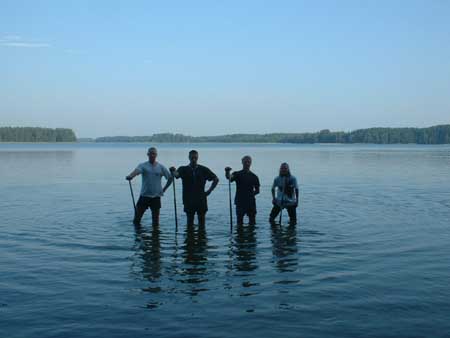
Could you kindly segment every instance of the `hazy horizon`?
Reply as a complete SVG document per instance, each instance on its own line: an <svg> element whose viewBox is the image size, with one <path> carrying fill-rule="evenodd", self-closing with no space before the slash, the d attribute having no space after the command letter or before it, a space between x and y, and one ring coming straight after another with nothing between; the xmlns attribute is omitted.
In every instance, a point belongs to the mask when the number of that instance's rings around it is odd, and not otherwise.
<svg viewBox="0 0 450 338"><path fill-rule="evenodd" d="M0 9L0 126L31 126L72 128L79 138L123 135L134 136L169 132L195 136L211 136L240 133L259 134L278 132L316 132L321 130L346 131L376 127L425 127L450 123L450 45L450 2L434 1L365 2L351 1L298 2L294 1L261 3L256 1L216 3L210 2L173 2L165 4L149 2L122 3L115 1L41 2L1 1Z"/></svg>

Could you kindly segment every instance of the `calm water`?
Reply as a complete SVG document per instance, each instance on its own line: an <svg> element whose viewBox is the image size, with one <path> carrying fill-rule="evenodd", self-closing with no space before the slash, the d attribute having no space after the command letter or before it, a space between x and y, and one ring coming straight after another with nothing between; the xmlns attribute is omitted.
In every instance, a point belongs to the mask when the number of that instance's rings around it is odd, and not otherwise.
<svg viewBox="0 0 450 338"><path fill-rule="evenodd" d="M364 146L198 145L200 161L220 175L221 183L210 197L206 229L186 228L181 202L181 184L177 181L180 227L175 233L172 189L164 196L160 227L152 229L150 215L144 216L142 229L137 232L131 223L132 205L128 184L123 178L140 162L145 161L146 144L25 145L3 144L0 148L0 337L215 337L450 337L450 146ZM257 226L229 229L228 192L222 173L226 164L239 169L240 157L250 153L254 160L253 168L263 184L258 203ZM287 224L272 228L267 221L270 208L270 185L281 161L290 162L292 173L300 179L301 197L298 226L290 228ZM193 145L159 145L159 161L169 166L187 164L187 152ZM134 192L138 193L140 180L134 180Z"/></svg>

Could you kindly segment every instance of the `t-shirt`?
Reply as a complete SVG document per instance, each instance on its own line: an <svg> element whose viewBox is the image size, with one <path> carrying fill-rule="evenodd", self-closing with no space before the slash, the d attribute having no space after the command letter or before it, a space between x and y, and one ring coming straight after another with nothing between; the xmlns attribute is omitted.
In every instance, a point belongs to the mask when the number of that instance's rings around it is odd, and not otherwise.
<svg viewBox="0 0 450 338"><path fill-rule="evenodd" d="M136 169L142 176L142 184L141 191L140 195L147 197L161 197L163 194L163 190L161 180L163 176L167 179L169 179L171 175L165 166L157 162L152 164L148 161L138 165Z"/></svg>
<svg viewBox="0 0 450 338"><path fill-rule="evenodd" d="M183 194L183 204L186 206L192 205L195 206L206 206L206 201L205 186L207 181L211 181L217 178L217 177L210 169L206 167L198 164L195 168L189 165L179 167L177 171L179 175L182 180Z"/></svg>
<svg viewBox="0 0 450 338"><path fill-rule="evenodd" d="M288 206L296 204L296 198L295 189L298 189L298 185L297 180L295 176L289 175L291 176L277 176L274 180L272 188L277 188L277 192L276 201L278 205Z"/></svg>
<svg viewBox="0 0 450 338"><path fill-rule="evenodd" d="M255 206L255 189L260 187L260 183L258 177L254 173L250 171L241 170L232 173L231 180L236 182L236 191L235 198L234 202L237 206L246 208Z"/></svg>

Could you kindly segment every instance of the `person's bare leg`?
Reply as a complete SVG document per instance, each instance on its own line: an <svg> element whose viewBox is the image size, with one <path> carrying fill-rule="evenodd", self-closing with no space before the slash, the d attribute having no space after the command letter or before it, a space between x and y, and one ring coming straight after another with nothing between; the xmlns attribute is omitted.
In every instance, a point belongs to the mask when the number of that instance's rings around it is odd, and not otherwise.
<svg viewBox="0 0 450 338"><path fill-rule="evenodd" d="M140 198L137 203L136 205L135 214L133 222L136 225L140 225L141 220L147 208L141 198Z"/></svg>
<svg viewBox="0 0 450 338"><path fill-rule="evenodd" d="M249 221L249 225L256 225L256 213L252 212L250 212L248 213Z"/></svg>
<svg viewBox="0 0 450 338"><path fill-rule="evenodd" d="M199 226L205 226L205 217L206 213L202 212L198 212L197 214L198 218Z"/></svg>
<svg viewBox="0 0 450 338"><path fill-rule="evenodd" d="M274 205L272 209L270 214L269 221L271 223L275 223L275 219L278 215L280 213L281 209L278 205Z"/></svg>
<svg viewBox="0 0 450 338"><path fill-rule="evenodd" d="M186 213L187 219L187 225L189 226L193 226L194 222L194 218L195 214L194 212L188 212Z"/></svg>
<svg viewBox="0 0 450 338"><path fill-rule="evenodd" d="M152 225L154 226L158 226L159 224L160 209L155 209L153 210L152 211Z"/></svg>

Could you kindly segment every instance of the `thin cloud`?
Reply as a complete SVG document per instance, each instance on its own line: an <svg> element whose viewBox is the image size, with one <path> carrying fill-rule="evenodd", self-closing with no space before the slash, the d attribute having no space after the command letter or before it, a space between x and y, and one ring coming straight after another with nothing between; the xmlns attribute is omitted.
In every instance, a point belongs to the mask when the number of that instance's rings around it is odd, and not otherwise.
<svg viewBox="0 0 450 338"><path fill-rule="evenodd" d="M5 47L27 48L47 48L51 46L49 43L38 42L28 41L24 41L20 36L16 35L8 35L1 38L0 39L0 46Z"/></svg>
<svg viewBox="0 0 450 338"><path fill-rule="evenodd" d="M24 42L0 42L0 46L8 47L12 47L31 48L43 48L50 47L51 45L47 43L42 43Z"/></svg>

